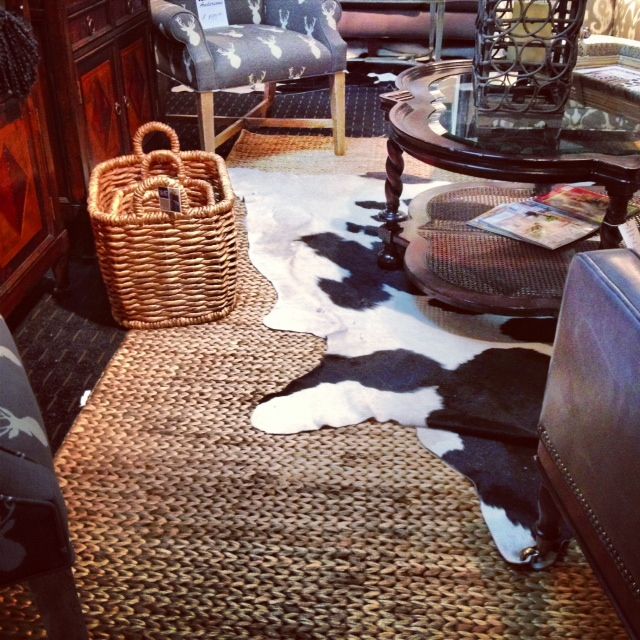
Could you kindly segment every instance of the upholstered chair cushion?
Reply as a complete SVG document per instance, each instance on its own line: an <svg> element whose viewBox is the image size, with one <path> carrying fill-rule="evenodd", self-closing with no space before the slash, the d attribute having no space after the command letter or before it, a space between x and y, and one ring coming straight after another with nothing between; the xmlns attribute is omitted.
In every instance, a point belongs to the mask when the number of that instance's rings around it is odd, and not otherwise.
<svg viewBox="0 0 640 640"><path fill-rule="evenodd" d="M332 65L331 52L318 41L296 32L273 26L257 25L239 25L232 28L221 28L209 30L206 35L207 43L214 57L214 67L215 81L218 86L229 87L254 84L260 82L280 81L303 76L325 75Z"/></svg>
<svg viewBox="0 0 640 640"><path fill-rule="evenodd" d="M323 44L331 53L331 66L323 73L333 73L346 70L346 59L347 45L338 32L338 26L342 13L339 3L334 0L306 0L302 3L297 0L265 0L265 24L280 26L286 25L287 30L303 34Z"/></svg>
<svg viewBox="0 0 640 640"><path fill-rule="evenodd" d="M201 92L251 85L257 82L275 82L304 77L333 74L346 69L346 44L336 30L341 13L340 6L333 0L266 0L254 21L243 14L249 2L234 1L226 3L230 25L203 30L195 13L180 5L164 0L151 0L152 19L162 37L156 38L156 60L158 68L167 75ZM237 18L237 22L232 22L232 16Z"/></svg>
<svg viewBox="0 0 640 640"><path fill-rule="evenodd" d="M14 342L5 323L0 316L0 585L17 582L41 573L72 565L73 557L68 536L65 505L53 468L52 459L41 415Z"/></svg>

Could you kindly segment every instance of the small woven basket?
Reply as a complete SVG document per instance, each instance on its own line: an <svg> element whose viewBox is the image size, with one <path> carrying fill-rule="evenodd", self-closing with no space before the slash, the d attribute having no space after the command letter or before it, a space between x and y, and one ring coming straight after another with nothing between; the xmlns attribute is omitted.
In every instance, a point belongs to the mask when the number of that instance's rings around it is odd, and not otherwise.
<svg viewBox="0 0 640 640"><path fill-rule="evenodd" d="M192 325L220 319L232 310L236 301L237 256L235 221L233 208L234 196L223 159L216 154L200 151L181 151L177 135L173 129L161 123L149 122L138 129L133 140L134 154L115 158L97 165L91 175L88 204L99 263L115 320L126 328L145 329ZM158 189L168 187L178 190L181 211L176 213L160 210ZM167 134L172 148L144 154L142 144L146 135L157 131Z"/></svg>

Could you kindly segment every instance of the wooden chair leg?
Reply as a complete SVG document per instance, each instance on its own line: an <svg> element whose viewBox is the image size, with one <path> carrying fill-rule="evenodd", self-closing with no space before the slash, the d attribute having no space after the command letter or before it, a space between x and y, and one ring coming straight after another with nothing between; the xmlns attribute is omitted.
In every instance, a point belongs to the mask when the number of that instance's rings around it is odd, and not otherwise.
<svg viewBox="0 0 640 640"><path fill-rule="evenodd" d="M29 579L29 585L43 620L49 640L88 640L88 634L76 588L72 570L67 568Z"/></svg>
<svg viewBox="0 0 640 640"><path fill-rule="evenodd" d="M261 117L268 117L270 109L274 101L276 89L276 82L269 82L264 84L264 104L259 115Z"/></svg>
<svg viewBox="0 0 640 640"><path fill-rule="evenodd" d="M216 145L215 138L214 109L214 92L198 93L198 118L200 137L200 141L201 149L208 152L215 152Z"/></svg>
<svg viewBox="0 0 640 640"><path fill-rule="evenodd" d="M346 151L345 126L345 72L338 72L330 78L330 97L331 113L333 124L334 153L339 156L344 155Z"/></svg>
<svg viewBox="0 0 640 640"><path fill-rule="evenodd" d="M159 112L163 118L167 112L167 102L171 87L171 83L168 77L163 74L158 72L156 74L157 88L158 104Z"/></svg>

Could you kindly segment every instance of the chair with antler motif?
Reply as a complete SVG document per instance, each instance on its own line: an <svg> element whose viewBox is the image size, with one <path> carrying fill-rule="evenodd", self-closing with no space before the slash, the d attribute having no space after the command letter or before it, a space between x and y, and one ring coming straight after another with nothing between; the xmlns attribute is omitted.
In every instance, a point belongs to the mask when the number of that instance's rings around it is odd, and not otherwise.
<svg viewBox="0 0 640 640"><path fill-rule="evenodd" d="M345 92L346 44L338 33L337 24L341 14L340 5L334 0L225 0L223 11L214 12L195 0L151 0L150 5L155 32L156 64L159 73L194 90L198 96L198 116L202 149L212 151L247 125L274 127L331 128L333 132L335 153L342 156L345 151ZM274 99L276 83L315 76L329 76L331 118L299 119L269 118L267 113ZM244 116L216 135L214 122L214 92L221 90L254 85L264 82L264 99Z"/></svg>
<svg viewBox="0 0 640 640"><path fill-rule="evenodd" d="M67 512L53 465L53 461L40 411L15 344L5 323L0 315L0 587L22 582L28 583L50 640L87 640L87 631L71 568L74 561L74 555L69 536Z"/></svg>

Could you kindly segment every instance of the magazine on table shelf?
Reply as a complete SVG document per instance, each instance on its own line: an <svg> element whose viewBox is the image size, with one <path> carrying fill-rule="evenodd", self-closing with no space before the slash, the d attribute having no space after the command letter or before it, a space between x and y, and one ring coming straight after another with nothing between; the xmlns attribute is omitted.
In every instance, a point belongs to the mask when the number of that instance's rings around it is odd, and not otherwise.
<svg viewBox="0 0 640 640"><path fill-rule="evenodd" d="M494 208L467 222L471 226L550 249L555 249L569 244L587 236L598 230L606 212L609 198L604 194L579 187L564 185L555 188L548 193L525 201L503 204ZM628 214L633 215L640 213L640 208L634 204L630 204Z"/></svg>

